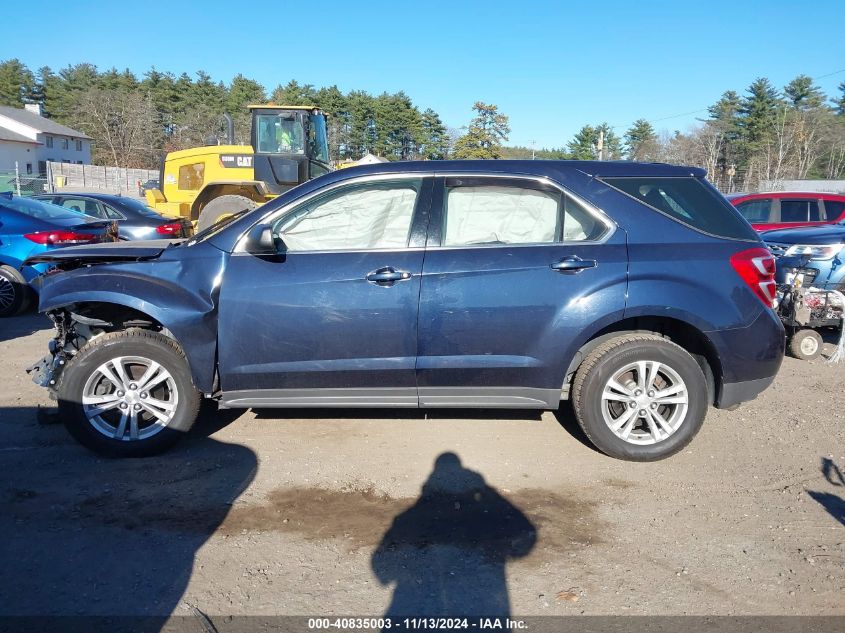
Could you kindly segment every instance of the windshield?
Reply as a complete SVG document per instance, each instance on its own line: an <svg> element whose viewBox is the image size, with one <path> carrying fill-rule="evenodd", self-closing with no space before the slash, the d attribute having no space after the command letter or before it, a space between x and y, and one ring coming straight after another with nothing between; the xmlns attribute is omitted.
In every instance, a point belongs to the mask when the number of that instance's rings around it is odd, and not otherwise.
<svg viewBox="0 0 845 633"><path fill-rule="evenodd" d="M91 221L99 221L99 218L89 216L68 210L62 207L38 200L16 197L9 198L5 197L0 197L0 207L4 207L34 218L42 220L49 220L72 219L77 220L81 219Z"/></svg>
<svg viewBox="0 0 845 633"><path fill-rule="evenodd" d="M309 141L311 157L315 160L326 163L329 162L327 142L326 123L325 115L309 115Z"/></svg>
<svg viewBox="0 0 845 633"><path fill-rule="evenodd" d="M293 114L258 114L256 118L256 130L257 152L262 153L289 154L304 154L304 134L301 120Z"/></svg>

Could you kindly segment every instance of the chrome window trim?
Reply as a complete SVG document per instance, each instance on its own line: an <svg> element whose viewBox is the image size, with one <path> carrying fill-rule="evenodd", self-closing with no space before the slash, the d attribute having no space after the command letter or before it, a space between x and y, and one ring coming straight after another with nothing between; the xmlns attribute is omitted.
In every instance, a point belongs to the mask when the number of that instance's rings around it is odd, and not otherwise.
<svg viewBox="0 0 845 633"><path fill-rule="evenodd" d="M605 231L598 240L576 240L535 243L529 244L503 244L440 246L429 246L429 250L449 250L473 248L502 248L568 245L600 245L610 240L619 226L602 210L547 176L539 176L527 174L514 174L498 172L409 172L393 174L389 173L365 175L343 180L312 192L280 208L268 212L247 228L237 239L233 254L246 253L246 236L256 225L274 222L315 197L347 185L392 180L421 180L427 178L486 178L531 181L550 186L565 196L569 196L605 227ZM375 252L424 250L423 247L407 247L402 249L370 249L311 251L296 251L297 254L310 253Z"/></svg>

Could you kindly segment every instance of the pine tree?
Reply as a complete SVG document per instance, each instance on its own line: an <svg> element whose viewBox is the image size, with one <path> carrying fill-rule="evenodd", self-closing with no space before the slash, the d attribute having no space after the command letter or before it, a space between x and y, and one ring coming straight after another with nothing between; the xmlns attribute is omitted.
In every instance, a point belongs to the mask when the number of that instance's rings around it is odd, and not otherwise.
<svg viewBox="0 0 845 633"><path fill-rule="evenodd" d="M32 72L17 58L0 62L0 105L22 107L24 101L32 91L35 82Z"/></svg>
<svg viewBox="0 0 845 633"><path fill-rule="evenodd" d="M825 99L825 95L819 87L814 85L811 77L802 74L798 76L785 86L784 93L788 101L793 108L799 110L807 110L817 108L823 105Z"/></svg>
<svg viewBox="0 0 845 633"><path fill-rule="evenodd" d="M429 108L422 113L421 125L422 131L422 141L421 154L423 159L430 160L442 160L448 157L450 141L447 130L440 117L433 109Z"/></svg>
<svg viewBox="0 0 845 633"><path fill-rule="evenodd" d="M746 95L742 100L739 108L740 120L740 127L743 139L751 151L757 149L769 139L773 131L777 115L778 106L782 103L777 91L766 78L758 78L749 87Z"/></svg>
<svg viewBox="0 0 845 633"><path fill-rule="evenodd" d="M479 101L474 104L473 108L477 113L469 125L466 133L455 141L453 149L453 157L457 159L497 159L502 157L502 144L507 141L510 131L508 116L499 113L497 105L487 104Z"/></svg>
<svg viewBox="0 0 845 633"><path fill-rule="evenodd" d="M839 84L838 88L840 92L840 94L838 98L833 99L833 102L836 109L838 115L845 116L845 80Z"/></svg>
<svg viewBox="0 0 845 633"><path fill-rule="evenodd" d="M301 85L295 80L291 80L284 86L278 85L271 94L271 102L278 105L313 105L316 97L316 92L313 86L309 84Z"/></svg>
<svg viewBox="0 0 845 633"><path fill-rule="evenodd" d="M639 119L633 123L630 129L625 132L624 139L624 143L626 155L628 159L636 161L656 160L658 149L657 136L653 127L646 119Z"/></svg>
<svg viewBox="0 0 845 633"><path fill-rule="evenodd" d="M570 158L576 160L592 160L596 158L595 145L598 138L598 133L597 129L589 125L585 125L575 134L573 138L567 145Z"/></svg>

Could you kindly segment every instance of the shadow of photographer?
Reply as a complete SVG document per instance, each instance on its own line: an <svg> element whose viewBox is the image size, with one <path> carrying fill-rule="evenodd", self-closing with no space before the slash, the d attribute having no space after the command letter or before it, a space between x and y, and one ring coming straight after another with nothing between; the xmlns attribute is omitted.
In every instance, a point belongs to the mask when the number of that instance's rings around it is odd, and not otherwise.
<svg viewBox="0 0 845 633"><path fill-rule="evenodd" d="M537 529L525 515L487 483L480 474L464 467L456 454L448 452L439 455L415 505L396 516L371 558L373 572L381 583L395 585L391 602L385 615L390 617L421 616L457 617L472 616L506 617L511 613L506 578L506 564L510 560L528 555L537 541Z"/></svg>

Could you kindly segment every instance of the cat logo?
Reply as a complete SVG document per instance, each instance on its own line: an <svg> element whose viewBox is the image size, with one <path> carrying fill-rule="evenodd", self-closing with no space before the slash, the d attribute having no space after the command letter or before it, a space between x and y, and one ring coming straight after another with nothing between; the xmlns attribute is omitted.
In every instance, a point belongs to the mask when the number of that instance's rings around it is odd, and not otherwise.
<svg viewBox="0 0 845 633"><path fill-rule="evenodd" d="M223 167L230 168L253 168L253 156L246 154L222 154L220 157L220 162Z"/></svg>

